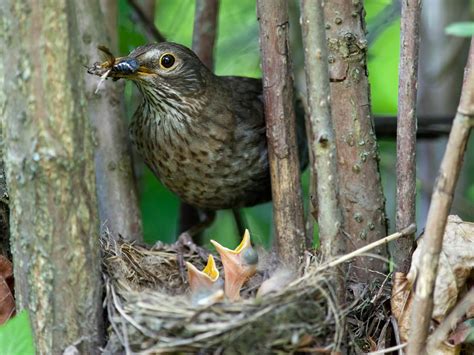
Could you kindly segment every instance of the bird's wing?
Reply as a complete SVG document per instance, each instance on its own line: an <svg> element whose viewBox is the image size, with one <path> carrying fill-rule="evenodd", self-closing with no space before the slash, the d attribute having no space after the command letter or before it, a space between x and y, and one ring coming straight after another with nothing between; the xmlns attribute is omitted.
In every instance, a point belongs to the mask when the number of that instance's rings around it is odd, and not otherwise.
<svg viewBox="0 0 474 355"><path fill-rule="evenodd" d="M244 124L247 129L254 129L261 135L265 136L265 123L263 103L263 88L261 79L241 77L225 77L230 86L234 103L240 103L240 107L234 111L238 112L239 119ZM306 138L305 119L305 111L302 99L295 96L296 132L301 169L304 170L309 162L308 151Z"/></svg>
<svg viewBox="0 0 474 355"><path fill-rule="evenodd" d="M229 87L234 105L233 109L241 122L249 129L264 129L265 125L263 103L262 83L261 79L243 77L229 76L223 78Z"/></svg>

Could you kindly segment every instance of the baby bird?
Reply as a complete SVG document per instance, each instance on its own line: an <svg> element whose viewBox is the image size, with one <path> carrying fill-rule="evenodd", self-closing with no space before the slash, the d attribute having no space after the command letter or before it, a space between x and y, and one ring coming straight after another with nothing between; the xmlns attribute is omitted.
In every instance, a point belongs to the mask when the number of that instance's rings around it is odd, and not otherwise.
<svg viewBox="0 0 474 355"><path fill-rule="evenodd" d="M200 272L194 265L189 262L186 262L188 273L188 280L191 291L191 300L193 305L200 306L208 305L219 301L224 298L224 293L222 289L222 279L219 278L219 272L216 266L213 255L209 255L206 267Z"/></svg>
<svg viewBox="0 0 474 355"><path fill-rule="evenodd" d="M249 231L245 230L243 238L240 244L236 249L232 250L223 246L214 240L210 241L215 247L221 257L225 275L224 289L226 297L230 300L233 301L240 299L240 292L241 288L246 281L255 274L257 270L258 256L256 250L252 247L250 237Z"/></svg>

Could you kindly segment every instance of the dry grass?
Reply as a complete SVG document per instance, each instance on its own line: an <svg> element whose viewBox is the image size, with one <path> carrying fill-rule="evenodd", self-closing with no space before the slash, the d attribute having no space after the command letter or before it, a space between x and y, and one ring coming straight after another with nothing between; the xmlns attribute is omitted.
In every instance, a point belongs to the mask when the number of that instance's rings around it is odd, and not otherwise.
<svg viewBox="0 0 474 355"><path fill-rule="evenodd" d="M349 307L342 309L337 305L332 285L334 272L327 268L319 268L315 256L308 256L300 276L278 292L269 294L262 298L251 298L233 303L224 301L203 307L195 307L191 303L186 282L179 273L175 247L166 245L159 248L149 248L105 237L101 240L104 256L104 274L106 290L106 305L110 323L109 340L105 352L150 353L195 352L208 353L272 353L302 351L324 353L329 352L342 343L343 320L347 321L350 338L349 348L354 352L371 349L376 337L386 337L389 319L384 306L388 293L362 285L352 285L348 297ZM197 254L189 252L184 257L199 267L203 267L203 262Z"/></svg>

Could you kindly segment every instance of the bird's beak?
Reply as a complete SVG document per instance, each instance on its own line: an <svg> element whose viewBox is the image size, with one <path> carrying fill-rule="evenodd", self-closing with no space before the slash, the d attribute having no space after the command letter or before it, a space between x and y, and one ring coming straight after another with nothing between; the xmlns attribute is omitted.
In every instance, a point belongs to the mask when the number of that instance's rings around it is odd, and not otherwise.
<svg viewBox="0 0 474 355"><path fill-rule="evenodd" d="M225 294L229 300L234 301L240 299L240 290L243 284L252 276L256 273L258 260L258 255L251 245L249 230L246 230L239 246L233 250L227 248L212 239L211 241L220 255L224 269L225 277Z"/></svg>
<svg viewBox="0 0 474 355"><path fill-rule="evenodd" d="M120 57L109 59L103 62L98 65L99 71L96 73L101 75L107 71L107 77L118 79L120 78L124 78L132 80L135 79L152 74L152 71L148 67L141 64L137 59L133 57L126 56L124 57Z"/></svg>
<svg viewBox="0 0 474 355"><path fill-rule="evenodd" d="M195 266L188 262L186 263L188 271L188 279L191 290L191 301L194 306L206 306L221 301L224 297L224 293L222 289L222 279L219 278L219 272L216 266L215 261L212 255L209 255L206 267L200 272Z"/></svg>
<svg viewBox="0 0 474 355"><path fill-rule="evenodd" d="M148 67L144 65L137 59L133 57L129 57L127 56L125 57L120 57L115 59L115 61L114 68L115 66L117 72L121 70L117 69L121 66L123 66L125 72L129 68L129 75L145 75L154 73L148 68Z"/></svg>
<svg viewBox="0 0 474 355"><path fill-rule="evenodd" d="M219 272L216 266L215 261L212 255L209 255L207 264L205 268L200 272L194 265L189 262L186 262L188 273L188 279L189 283L192 293L201 292L212 289L219 277Z"/></svg>

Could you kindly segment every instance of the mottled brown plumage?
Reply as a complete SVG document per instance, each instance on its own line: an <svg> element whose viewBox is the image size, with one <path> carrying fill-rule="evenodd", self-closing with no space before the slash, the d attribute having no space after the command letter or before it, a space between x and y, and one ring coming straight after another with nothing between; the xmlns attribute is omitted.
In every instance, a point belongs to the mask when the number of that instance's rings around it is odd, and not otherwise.
<svg viewBox="0 0 474 355"><path fill-rule="evenodd" d="M160 43L142 46L131 52L129 56L115 59L115 66L108 76L133 80L142 94L144 99L134 115L130 128L131 140L150 168L163 183L186 203L205 210L212 210L250 206L270 200L271 194L262 94L262 84L260 79L224 76L216 76L204 66L193 52L184 46L173 43Z"/></svg>

